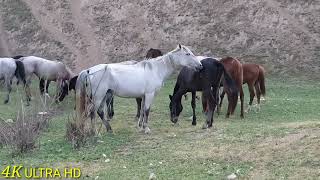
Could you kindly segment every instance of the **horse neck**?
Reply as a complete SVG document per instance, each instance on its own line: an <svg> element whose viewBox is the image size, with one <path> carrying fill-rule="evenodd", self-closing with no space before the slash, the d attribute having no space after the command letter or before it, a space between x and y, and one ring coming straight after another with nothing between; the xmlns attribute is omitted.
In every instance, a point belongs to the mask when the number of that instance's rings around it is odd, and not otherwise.
<svg viewBox="0 0 320 180"><path fill-rule="evenodd" d="M179 93L182 91L178 91L174 93L173 96L173 101L177 103L181 103L182 95L183 97L184 93Z"/></svg>
<svg viewBox="0 0 320 180"><path fill-rule="evenodd" d="M159 57L152 61L149 60L153 65L157 67L157 75L161 78L159 79L166 80L172 73L173 75L174 69L175 71L174 65L173 65L169 54Z"/></svg>

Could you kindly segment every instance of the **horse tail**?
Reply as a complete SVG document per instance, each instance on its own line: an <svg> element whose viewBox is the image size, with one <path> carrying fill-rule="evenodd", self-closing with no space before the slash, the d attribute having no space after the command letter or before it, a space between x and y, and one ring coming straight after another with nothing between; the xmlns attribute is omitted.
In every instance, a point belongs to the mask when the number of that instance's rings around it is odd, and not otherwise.
<svg viewBox="0 0 320 180"><path fill-rule="evenodd" d="M71 90L75 90L76 86L76 82L77 82L78 75L77 75L73 77L72 77L69 82L69 90L68 88L69 92Z"/></svg>
<svg viewBox="0 0 320 180"><path fill-rule="evenodd" d="M220 64L220 68L222 69L223 75L225 82L226 86L225 88L231 99L229 100L233 101L228 103L232 103L232 112L230 113L234 113L236 106L237 106L238 96L239 89L238 89L236 84L234 80L231 77L224 67L222 63L218 63Z"/></svg>
<svg viewBox="0 0 320 180"><path fill-rule="evenodd" d="M264 97L266 93L265 86L265 71L263 67L259 65L259 72L258 79L261 92L261 93Z"/></svg>
<svg viewBox="0 0 320 180"><path fill-rule="evenodd" d="M77 79L75 90L76 92L76 111L77 119L80 120L85 117L87 116L86 109L88 92L87 93L88 82L87 77L88 79L88 72L86 71L84 71L80 73Z"/></svg>
<svg viewBox="0 0 320 180"><path fill-rule="evenodd" d="M15 61L16 65L15 75L18 80L23 82L24 86L26 83L26 77L24 65L22 61L17 60Z"/></svg>

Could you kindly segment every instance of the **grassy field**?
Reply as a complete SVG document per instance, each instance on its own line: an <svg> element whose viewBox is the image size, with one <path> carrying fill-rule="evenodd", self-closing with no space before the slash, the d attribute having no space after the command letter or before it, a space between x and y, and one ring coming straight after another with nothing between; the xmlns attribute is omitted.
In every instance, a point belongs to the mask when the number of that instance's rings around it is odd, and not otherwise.
<svg viewBox="0 0 320 180"><path fill-rule="evenodd" d="M173 126L169 119L168 96L173 91L175 79L167 81L156 99L151 111L150 122L151 134L147 135L137 132L135 119L135 100L115 98L115 116L111 123L113 130L113 134L106 133L103 126L97 142L77 150L72 149L71 144L65 140L66 122L73 110L73 101L71 96L63 103L50 108L57 113L51 120L48 130L42 132L37 148L29 153L13 156L9 148L3 147L0 151L1 168L10 165L22 164L27 167L81 167L83 179L148 179L151 173L155 174L158 179L226 179L228 175L234 173L240 179L316 179L320 177L320 101L318 93L320 92L320 83L296 79L280 79L274 77L267 79L267 94L266 101L262 102L260 113L253 112L246 114L244 120L240 120L238 105L235 117L226 120L223 115L219 116L215 115L214 129L205 130L201 129L205 117L201 112L201 104L197 101L198 126L192 126L189 118L192 114L190 100L183 102L184 108L178 126ZM15 119L17 109L20 105L20 97L19 93L13 93L12 100L9 105L0 104L0 117L4 119ZM39 105L38 98L35 98L31 107L27 107L30 112L35 111ZM0 100L4 99L4 90L1 89ZM246 89L245 101L247 105L248 99L247 87ZM225 105L222 112L226 111ZM32 89L37 90L36 85ZM96 121L100 125L100 120Z"/></svg>

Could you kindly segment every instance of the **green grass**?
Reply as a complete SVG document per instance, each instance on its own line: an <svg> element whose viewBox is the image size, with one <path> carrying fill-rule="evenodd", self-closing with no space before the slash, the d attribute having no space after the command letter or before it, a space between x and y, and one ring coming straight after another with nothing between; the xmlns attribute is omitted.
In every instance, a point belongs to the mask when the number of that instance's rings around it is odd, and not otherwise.
<svg viewBox="0 0 320 180"><path fill-rule="evenodd" d="M1 169L6 165L21 164L28 167L55 167L60 168L69 166L80 167L82 171L82 178L94 179L97 175L101 179L147 179L151 173L155 173L158 179L223 179L235 172L240 179L315 179L320 177L320 154L319 147L320 143L319 100L318 95L320 87L318 82L295 79L280 79L275 77L267 79L267 96L261 107L261 111L257 113L253 111L245 115L245 120L240 120L238 105L235 116L229 119L224 118L226 100L222 109L223 115L219 116L215 115L214 129L205 130L201 129L204 119L201 108L201 103L197 101L197 108L198 126L192 126L189 118L192 114L190 103L190 94L188 102L183 100L184 109L180 117L178 126L173 126L169 119L168 94L172 93L175 79L168 80L161 90L153 104L149 123L152 133L148 135L138 133L134 119L136 108L134 99L127 99L115 98L115 116L111 123L114 133L108 135L103 127L97 143L90 143L78 150L73 150L71 144L65 140L65 125L73 110L73 101L70 95L63 104L53 105L52 109L58 109L60 113L52 119L48 130L42 132L39 142L38 147L29 153L12 156L10 149L5 147L0 150ZM20 105L20 94L12 93L12 102L8 105L0 104L0 116L4 119L15 119L16 113ZM35 111L39 98L35 98L32 105L28 110ZM245 87L245 103L247 104L249 97ZM5 97L3 88L0 93L1 100ZM37 91L37 85L33 84L34 95ZM101 126L101 120L97 119L97 127ZM107 157L111 162L104 162Z"/></svg>

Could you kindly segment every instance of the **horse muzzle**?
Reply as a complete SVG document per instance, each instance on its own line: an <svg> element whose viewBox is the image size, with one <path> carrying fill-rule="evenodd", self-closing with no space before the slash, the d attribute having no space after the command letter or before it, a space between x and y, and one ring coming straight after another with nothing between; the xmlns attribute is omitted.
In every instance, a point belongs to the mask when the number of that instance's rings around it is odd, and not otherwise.
<svg viewBox="0 0 320 180"><path fill-rule="evenodd" d="M170 119L172 123L176 124L178 121L178 117L175 117Z"/></svg>

